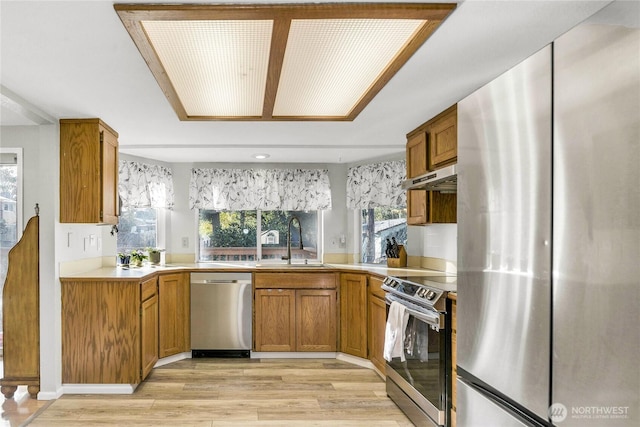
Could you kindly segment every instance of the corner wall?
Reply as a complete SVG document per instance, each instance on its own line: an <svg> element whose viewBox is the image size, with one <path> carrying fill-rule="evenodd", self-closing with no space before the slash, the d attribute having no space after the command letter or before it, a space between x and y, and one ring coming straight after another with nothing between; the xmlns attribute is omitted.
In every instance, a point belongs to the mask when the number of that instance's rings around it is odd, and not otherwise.
<svg viewBox="0 0 640 427"><path fill-rule="evenodd" d="M39 399L49 399L59 397L61 385L61 297L58 266L59 240L59 184L59 128L56 124L39 126L9 126L0 127L0 140L3 147L19 147L23 149L23 200L22 213L24 224L34 215L34 207L37 202L40 208L40 369L41 383Z"/></svg>

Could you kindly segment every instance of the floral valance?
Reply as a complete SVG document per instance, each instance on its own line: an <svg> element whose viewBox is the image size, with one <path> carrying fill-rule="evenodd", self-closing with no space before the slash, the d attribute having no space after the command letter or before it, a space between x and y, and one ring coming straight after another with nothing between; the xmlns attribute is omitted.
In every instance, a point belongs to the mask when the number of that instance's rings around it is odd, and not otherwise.
<svg viewBox="0 0 640 427"><path fill-rule="evenodd" d="M406 192L401 188L402 183L406 178L406 161L400 160L365 165L349 168L347 176L347 209L369 209L377 207L402 207L406 206Z"/></svg>
<svg viewBox="0 0 640 427"><path fill-rule="evenodd" d="M173 208L174 204L174 194L172 170L163 166L147 164L138 162L121 160L119 163L119 181L118 190L124 207L150 207Z"/></svg>
<svg viewBox="0 0 640 427"><path fill-rule="evenodd" d="M331 209L331 194L328 170L280 169L192 169L189 194L189 204L191 209L240 210L320 210Z"/></svg>

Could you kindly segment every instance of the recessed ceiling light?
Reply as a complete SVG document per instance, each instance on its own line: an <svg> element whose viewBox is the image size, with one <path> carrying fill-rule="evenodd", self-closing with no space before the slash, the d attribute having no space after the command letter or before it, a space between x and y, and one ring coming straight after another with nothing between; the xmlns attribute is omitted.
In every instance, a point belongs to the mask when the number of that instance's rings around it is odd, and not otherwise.
<svg viewBox="0 0 640 427"><path fill-rule="evenodd" d="M451 3L359 3L219 5L183 5L115 4L115 9L180 120L354 120L375 96L457 6Z"/></svg>
<svg viewBox="0 0 640 427"><path fill-rule="evenodd" d="M269 158L270 156L269 154L261 153L259 154L253 154L252 156L253 158L261 160Z"/></svg>

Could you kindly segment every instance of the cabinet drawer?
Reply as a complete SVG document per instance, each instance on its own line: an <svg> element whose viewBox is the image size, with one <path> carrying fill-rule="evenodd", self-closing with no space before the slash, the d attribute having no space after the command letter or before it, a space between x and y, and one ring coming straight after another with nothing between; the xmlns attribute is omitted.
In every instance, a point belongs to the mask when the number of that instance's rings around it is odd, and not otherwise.
<svg viewBox="0 0 640 427"><path fill-rule="evenodd" d="M153 277L155 278L147 280L142 283L141 288L141 301L145 301L150 298L157 294L157 278Z"/></svg>
<svg viewBox="0 0 640 427"><path fill-rule="evenodd" d="M337 273L299 273L301 272L269 273L255 273L254 278L255 289L268 288L304 289L336 289Z"/></svg>
<svg viewBox="0 0 640 427"><path fill-rule="evenodd" d="M385 291L381 288L383 281L383 279L376 276L369 276L369 293L377 297L384 299L385 297Z"/></svg>

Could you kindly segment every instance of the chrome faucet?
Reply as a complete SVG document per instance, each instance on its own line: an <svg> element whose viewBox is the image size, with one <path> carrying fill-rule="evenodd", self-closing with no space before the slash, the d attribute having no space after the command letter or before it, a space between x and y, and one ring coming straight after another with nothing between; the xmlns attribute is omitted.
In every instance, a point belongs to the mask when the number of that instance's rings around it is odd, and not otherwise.
<svg viewBox="0 0 640 427"><path fill-rule="evenodd" d="M291 264L291 226L294 219L297 221L299 230L299 239L300 243L299 247L302 251L303 247L302 234L302 228L301 223L298 217L292 216L289 221L288 224L287 247L287 256L281 258L287 260L287 264Z"/></svg>

